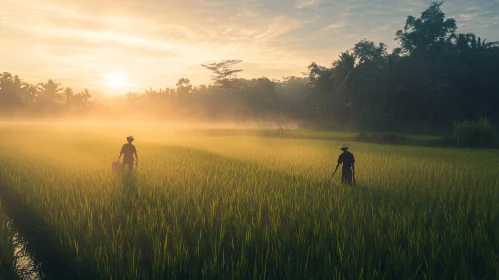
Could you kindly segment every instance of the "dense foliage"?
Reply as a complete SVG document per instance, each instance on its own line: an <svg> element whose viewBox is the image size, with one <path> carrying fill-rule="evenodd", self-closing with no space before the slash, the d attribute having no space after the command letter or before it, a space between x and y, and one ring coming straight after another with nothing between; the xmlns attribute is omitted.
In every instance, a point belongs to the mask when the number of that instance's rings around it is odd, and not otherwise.
<svg viewBox="0 0 499 280"><path fill-rule="evenodd" d="M439 130L452 128L454 122L487 118L496 123L499 118L499 43L490 42L471 33L459 33L454 19L446 17L441 8L442 2L433 2L419 17L409 16L403 28L395 33L399 47L388 53L386 44L363 39L351 49L341 53L331 66L322 66L311 62L304 77L288 77L281 80L270 80L264 77L253 79L241 79L236 76L242 70L234 68L241 60L228 60L201 66L213 73L213 85L193 86L187 78L180 78L175 88L149 89L141 93L130 92L126 95L131 111L146 113L168 119L200 118L207 120L266 120L277 121L284 118L299 121L323 128L341 128L342 123L360 129L416 129ZM0 77L0 105L5 113L13 111L52 113L71 112L81 114L96 106L89 92L74 93L71 88L63 88L53 80L35 86L23 82L19 77L4 72Z"/></svg>

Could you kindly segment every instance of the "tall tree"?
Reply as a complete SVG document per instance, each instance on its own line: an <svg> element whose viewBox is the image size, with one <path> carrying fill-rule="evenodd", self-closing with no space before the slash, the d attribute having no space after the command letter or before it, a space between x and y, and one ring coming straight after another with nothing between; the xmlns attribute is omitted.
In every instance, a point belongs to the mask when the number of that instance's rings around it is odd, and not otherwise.
<svg viewBox="0 0 499 280"><path fill-rule="evenodd" d="M62 101L63 97L63 93L62 95L63 89L60 83L58 83L54 80L50 79L47 82L38 84L37 88L38 92L38 97L40 101L47 103L51 103L58 102Z"/></svg>
<svg viewBox="0 0 499 280"><path fill-rule="evenodd" d="M443 1L438 2L434 2L423 12L419 18L415 18L414 16L408 16L403 30L398 30L396 33L396 40L400 43L402 52L410 54L414 53L427 54L431 54L440 53L446 49L451 43L451 39L455 38L455 32L457 28L455 19L451 18L446 19L445 14L441 9Z"/></svg>
<svg viewBox="0 0 499 280"><path fill-rule="evenodd" d="M220 87L227 88L235 88L236 86L237 74L244 70L240 69L234 69L232 68L243 60L235 59L231 60L224 60L220 62L211 63L207 65L203 64L201 66L211 71L212 75L211 78L215 85Z"/></svg>
<svg viewBox="0 0 499 280"><path fill-rule="evenodd" d="M179 79L176 85L177 87L177 95L184 97L188 96L192 92L193 88L191 84L189 79L185 78L180 78L182 79Z"/></svg>
<svg viewBox="0 0 499 280"><path fill-rule="evenodd" d="M348 103L346 105L349 109L349 116L348 120L353 122L353 106L354 98L353 96L356 89L356 81L359 75L357 71L356 64L357 66L355 55L349 51L340 53L338 61L337 59L333 64L336 79L339 83L340 89L344 92L348 99Z"/></svg>
<svg viewBox="0 0 499 280"><path fill-rule="evenodd" d="M67 87L65 88L64 88L62 93L64 101L66 105L71 105L73 103L74 97L74 92L72 88L68 87Z"/></svg>
<svg viewBox="0 0 499 280"><path fill-rule="evenodd" d="M17 107L21 106L25 97L25 89L26 85L17 75L13 76L12 74L6 72L1 74L0 75L0 106L5 107Z"/></svg>

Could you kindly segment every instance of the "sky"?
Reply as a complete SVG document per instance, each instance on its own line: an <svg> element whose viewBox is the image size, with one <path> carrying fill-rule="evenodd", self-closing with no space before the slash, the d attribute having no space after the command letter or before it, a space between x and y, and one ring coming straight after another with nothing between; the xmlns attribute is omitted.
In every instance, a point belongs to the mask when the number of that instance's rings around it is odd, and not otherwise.
<svg viewBox="0 0 499 280"><path fill-rule="evenodd" d="M240 77L251 78L265 76L271 79L279 79L289 75L301 76L311 62L329 66L341 52L351 48L357 42L363 39L385 42L390 49L398 45L394 40L396 30L402 29L408 15L418 16L432 2L416 0L169 0L0 0L0 71L16 74L28 82L41 82L50 78L77 89L88 88L92 90L114 93L175 86L177 80L183 77L189 78L194 85L210 83L210 73L200 65L227 59L242 59ZM447 0L442 7L446 16L456 18L459 32L471 32L494 41L499 40L499 0Z"/></svg>

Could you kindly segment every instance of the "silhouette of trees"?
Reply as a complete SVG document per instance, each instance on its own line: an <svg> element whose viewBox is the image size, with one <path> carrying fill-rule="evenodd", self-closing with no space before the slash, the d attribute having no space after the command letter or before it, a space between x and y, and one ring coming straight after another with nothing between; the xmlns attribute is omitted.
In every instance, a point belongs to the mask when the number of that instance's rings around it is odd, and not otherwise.
<svg viewBox="0 0 499 280"><path fill-rule="evenodd" d="M176 119L197 118L205 120L235 119L240 120L272 120L293 119L314 127L327 128L346 128L381 130L398 130L440 132L453 127L454 122L466 120L473 121L486 118L499 123L499 44L471 33L459 33L455 19L446 17L442 9L443 2L434 2L418 16L408 16L402 29L395 32L395 39L399 46L389 53L384 43L364 39L355 44L352 48L343 52L328 66L322 66L312 62L302 77L285 77L280 80L271 80L265 77L250 79L237 78L241 70L237 66L242 60L234 59L200 65L211 73L213 84L194 86L188 78L181 78L174 87L159 89L148 88L141 93L130 92L125 95L129 109L142 114L155 115L165 119ZM79 93L52 80L34 86L9 73L2 73L0 77L0 107L3 112L10 110L23 110L27 112L51 112L70 111L80 115L94 108L96 104L88 90Z"/></svg>
<svg viewBox="0 0 499 280"><path fill-rule="evenodd" d="M201 66L211 71L212 73L211 77L213 82L214 82L215 86L226 89L232 89L237 87L237 73L244 71L241 69L233 69L233 67L243 61L235 58L231 60L224 60L220 62L211 63L207 65L203 64Z"/></svg>
<svg viewBox="0 0 499 280"><path fill-rule="evenodd" d="M445 19L445 14L441 9L443 1L434 2L423 12L419 18L408 16L403 30L398 30L396 33L396 39L401 45L401 49L403 53L414 54L420 54L424 57L433 57L444 51L451 49L453 47L451 40L455 38L455 34L457 27L456 22L453 18Z"/></svg>
<svg viewBox="0 0 499 280"><path fill-rule="evenodd" d="M5 108L19 107L23 101L28 99L28 94L27 85L22 82L18 75L14 76L9 73L4 73L0 75L0 105Z"/></svg>
<svg viewBox="0 0 499 280"><path fill-rule="evenodd" d="M92 96L87 88L83 92L75 93L73 89L69 87L63 88L60 83L50 79L46 82L35 85L24 82L20 78L9 73L4 73L0 75L0 106L1 112L8 115L14 111L21 112L29 115L39 113L56 115L65 112L81 113L88 112L96 103L92 100Z"/></svg>
<svg viewBox="0 0 499 280"><path fill-rule="evenodd" d="M37 97L38 101L43 102L45 102L49 104L62 101L63 97L63 89L60 84L55 81L51 79L44 83L39 83L37 86Z"/></svg>
<svg viewBox="0 0 499 280"><path fill-rule="evenodd" d="M65 87L62 93L64 100L65 104L67 105L71 105L74 99L74 92L72 88L68 87Z"/></svg>
<svg viewBox="0 0 499 280"><path fill-rule="evenodd" d="M396 31L396 39L401 46L388 55L384 44L363 40L356 44L352 49L342 53L330 68L312 64L309 68L309 79L314 93L320 92L334 96L333 100L322 98L322 105L312 104L312 108L323 108L328 105L333 111L330 115L343 122L349 120L350 124L358 127L396 129L403 127L429 128L439 130L451 127L454 120L488 117L498 121L498 110L499 82L491 77L499 75L498 63L499 55L497 42L485 42L471 33L465 34L457 33L456 21L452 18L446 19L441 7L443 2L433 2L419 17L409 16L403 30ZM347 118L342 107L349 109ZM334 86L328 81L335 80Z"/></svg>
<svg viewBox="0 0 499 280"><path fill-rule="evenodd" d="M177 95L185 97L189 96L191 94L193 87L190 83L190 80L186 78L180 78L176 85L177 87L177 92L176 90Z"/></svg>

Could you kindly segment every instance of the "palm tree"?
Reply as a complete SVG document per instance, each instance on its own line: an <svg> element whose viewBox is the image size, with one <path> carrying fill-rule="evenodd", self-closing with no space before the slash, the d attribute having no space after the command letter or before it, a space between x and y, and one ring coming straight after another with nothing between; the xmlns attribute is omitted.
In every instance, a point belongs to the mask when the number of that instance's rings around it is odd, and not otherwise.
<svg viewBox="0 0 499 280"><path fill-rule="evenodd" d="M38 84L37 88L39 96L39 98L45 102L53 103L54 102L58 102L62 100L63 98L63 93L62 95L63 88L62 88L60 83L58 83L54 80L51 79L47 81L48 82Z"/></svg>
<svg viewBox="0 0 499 280"><path fill-rule="evenodd" d="M91 100L92 95L91 95L89 90L87 89L86 89L83 91L73 95L72 102L73 107L76 108L81 109L85 109L92 105L93 103Z"/></svg>
<svg viewBox="0 0 499 280"><path fill-rule="evenodd" d="M16 106L20 105L23 101L23 88L25 84L17 75L15 76L9 73L5 72L6 73L0 74L0 103L6 107L11 106Z"/></svg>
<svg viewBox="0 0 499 280"><path fill-rule="evenodd" d="M356 66L356 59L354 55L348 51L340 53L338 60L333 63L333 66L335 70L335 75L340 83L340 87L348 97L349 101L347 105L349 108L349 120L352 121L352 115L353 113L352 108L355 76L357 75ZM335 78L332 75L331 78Z"/></svg>
<svg viewBox="0 0 499 280"><path fill-rule="evenodd" d="M62 94L64 98L64 100L67 105L71 103L74 97L74 92L72 88L68 87L67 87L63 90Z"/></svg>
<svg viewBox="0 0 499 280"><path fill-rule="evenodd" d="M384 107L388 109L391 120L394 124L396 120L395 115L395 109L397 89L399 85L396 80L395 75L398 64L400 60L400 56L396 52L391 54L386 57L386 62L383 75L384 80L383 87L383 93Z"/></svg>
<svg viewBox="0 0 499 280"><path fill-rule="evenodd" d="M37 88L36 86L28 83L23 83L22 90L22 97L25 104L32 104L36 102Z"/></svg>
<svg viewBox="0 0 499 280"><path fill-rule="evenodd" d="M147 90L145 90L144 95L147 100L151 100L153 101L159 98L159 93L158 91L153 89L150 87L149 86Z"/></svg>

